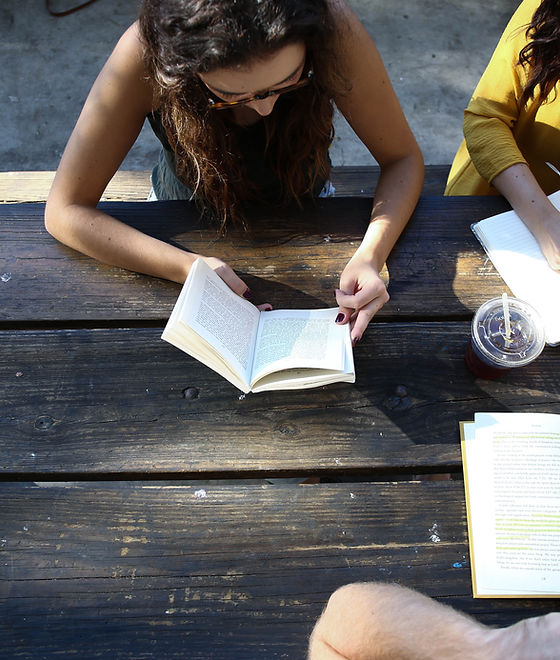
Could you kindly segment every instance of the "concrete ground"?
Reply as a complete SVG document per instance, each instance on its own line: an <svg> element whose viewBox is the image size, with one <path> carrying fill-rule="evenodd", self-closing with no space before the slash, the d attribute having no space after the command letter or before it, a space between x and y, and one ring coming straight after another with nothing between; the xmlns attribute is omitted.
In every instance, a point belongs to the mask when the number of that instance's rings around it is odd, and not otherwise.
<svg viewBox="0 0 560 660"><path fill-rule="evenodd" d="M67 17L55 18L49 15L42 0L3 0L0 4L0 114L4 128L0 142L0 170L55 170L63 149L91 85L119 36L136 16L141 0L101 0ZM517 0L364 0L349 0L378 46L398 96L428 164L450 163L462 137L462 113L508 19L518 5ZM334 165L369 165L375 162L342 119L338 119L332 157ZM123 169L150 169L160 147L147 125L124 163ZM65 10L82 0L51 0L53 10Z"/></svg>

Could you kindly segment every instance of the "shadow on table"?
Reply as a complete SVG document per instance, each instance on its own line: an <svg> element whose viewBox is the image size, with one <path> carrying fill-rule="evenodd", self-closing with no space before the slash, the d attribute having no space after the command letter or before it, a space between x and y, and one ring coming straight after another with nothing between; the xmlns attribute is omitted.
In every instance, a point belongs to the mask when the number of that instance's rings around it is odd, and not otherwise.
<svg viewBox="0 0 560 660"><path fill-rule="evenodd" d="M350 454L357 448L368 456L373 470L393 469L399 455L413 456L414 472L460 471L459 421L472 419L476 411L552 410L558 407L558 386L555 380L554 349L548 350L535 364L491 382L475 378L467 369L463 358L473 311L482 301L500 294L504 286L485 256L470 228L472 222L504 209L505 202L499 199L423 197L388 261L390 301L373 320L355 351L356 385L332 385L320 397L327 433L336 427L343 443ZM255 302L269 301L277 308L314 308L335 305L333 291L341 271L361 240L371 205L370 199L335 198L284 211L255 210L251 232L229 231L222 239L193 213L193 207L182 202L160 202L145 208L139 228L164 240L201 253L218 255L233 267L255 293ZM313 417L318 395L312 391L266 394L274 416L288 420L277 425L286 429L292 424L304 431L306 415ZM254 415L263 405L255 399ZM286 452L290 452L290 435L286 436ZM293 450L295 455L299 439L296 433ZM135 216L127 204L127 218Z"/></svg>

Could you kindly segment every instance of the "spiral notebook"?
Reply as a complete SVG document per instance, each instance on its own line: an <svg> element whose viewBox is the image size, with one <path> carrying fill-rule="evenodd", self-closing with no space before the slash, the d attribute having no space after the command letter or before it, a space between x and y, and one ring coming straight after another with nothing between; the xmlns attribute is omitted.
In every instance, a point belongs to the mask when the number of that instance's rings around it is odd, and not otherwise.
<svg viewBox="0 0 560 660"><path fill-rule="evenodd" d="M496 269L515 297L524 300L534 307L542 318L545 328L546 341L550 345L560 344L560 272L553 270L548 264L535 238L514 210L484 219L471 225L472 230L482 245ZM548 196L550 200L556 208L560 209L560 190Z"/></svg>

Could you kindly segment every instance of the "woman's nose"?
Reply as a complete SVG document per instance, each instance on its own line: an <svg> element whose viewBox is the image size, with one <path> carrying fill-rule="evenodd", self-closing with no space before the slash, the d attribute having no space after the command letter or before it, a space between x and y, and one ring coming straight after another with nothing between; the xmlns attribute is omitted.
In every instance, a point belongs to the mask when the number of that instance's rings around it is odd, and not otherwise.
<svg viewBox="0 0 560 660"><path fill-rule="evenodd" d="M251 102L250 107L262 116L267 116L272 112L274 105L278 97L278 94L268 96L264 99Z"/></svg>

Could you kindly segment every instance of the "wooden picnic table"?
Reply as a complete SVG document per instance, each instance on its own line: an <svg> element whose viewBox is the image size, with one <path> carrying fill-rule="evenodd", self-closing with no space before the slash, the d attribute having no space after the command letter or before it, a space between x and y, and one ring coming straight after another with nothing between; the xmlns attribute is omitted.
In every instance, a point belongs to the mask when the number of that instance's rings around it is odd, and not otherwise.
<svg viewBox="0 0 560 660"><path fill-rule="evenodd" d="M560 350L548 347L535 363L492 382L473 378L462 360L473 311L486 299L500 295L505 287L469 228L472 222L507 208L503 199L423 197L387 264L390 299L355 349L356 382L298 391L242 395L229 382L159 338L181 286L101 264L55 242L43 228L44 203L0 204L0 491L0 636L5 657L49 658L72 653L81 658L304 658L308 636L329 595L340 585L359 580L390 580L425 592L490 624L501 625L558 609L557 599L472 599L458 423L481 411L560 412ZM220 239L187 202L100 202L105 211L173 244L224 259L245 279L259 301L269 301L276 307L332 307L338 275L358 244L368 220L371 198L352 194L281 212L255 208L252 232L231 231ZM320 478L320 483L276 482L282 477ZM416 478L431 473L451 473L451 480L434 481Z"/></svg>

